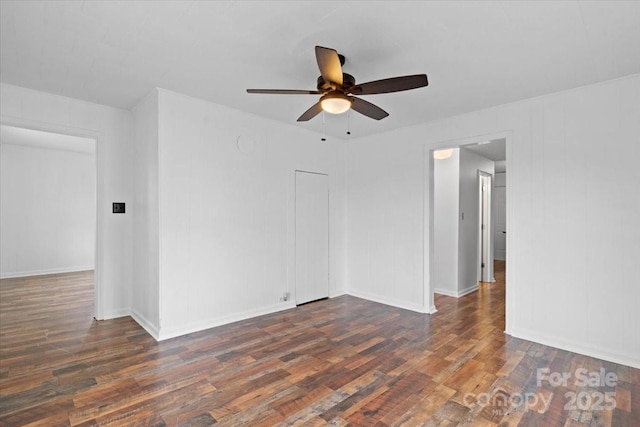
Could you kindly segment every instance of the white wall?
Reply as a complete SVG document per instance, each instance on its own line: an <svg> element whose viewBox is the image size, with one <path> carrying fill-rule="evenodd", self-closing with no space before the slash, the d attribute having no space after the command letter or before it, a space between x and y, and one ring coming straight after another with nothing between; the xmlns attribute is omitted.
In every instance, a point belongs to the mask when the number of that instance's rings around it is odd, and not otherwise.
<svg viewBox="0 0 640 427"><path fill-rule="evenodd" d="M294 177L295 169L329 174L330 211L330 294L337 295L344 292L344 228L345 206L344 177L344 144L340 141L320 142L320 135L165 90L159 90L159 113L160 328L158 337L162 339L240 319L291 307L293 303L279 301L284 292L294 292Z"/></svg>
<svg viewBox="0 0 640 427"><path fill-rule="evenodd" d="M358 140L348 144L346 156L348 212L347 256L349 261L348 290L401 306L414 307L424 289L423 270L429 257L429 234L423 227L429 216L423 213L427 186L423 177L430 174L429 163L424 161L425 146L441 148L454 142L466 143L510 134L507 143L507 159L509 166L508 209L507 332L515 336L634 366L640 367L640 311L640 288L637 284L640 274L640 229L636 218L640 204L640 74L630 77L497 107Z"/></svg>
<svg viewBox="0 0 640 427"><path fill-rule="evenodd" d="M11 144L1 141L0 151L0 277L15 277L75 271L92 270L94 266L96 210L95 187L96 175L94 154Z"/></svg>
<svg viewBox="0 0 640 427"><path fill-rule="evenodd" d="M0 87L0 121L5 124L80 136L95 137L97 141L97 196L97 228L96 291L97 295L96 314L99 319L127 315L130 311L130 292L133 274L132 264L133 234L133 222L130 210L125 214L111 215L111 203L115 201L127 203L128 208L133 200L133 174L132 170L133 148L131 142L131 112L10 85L2 83Z"/></svg>
<svg viewBox="0 0 640 427"><path fill-rule="evenodd" d="M159 175L158 171L159 165L158 149L159 137L159 107L158 90L153 90L133 108L134 128L134 187L135 193L133 209L134 229L134 248L133 252L134 272L131 307L131 313L135 320L151 332L153 336L157 336L160 328L159 317L159 192L158 185Z"/></svg>
<svg viewBox="0 0 640 427"><path fill-rule="evenodd" d="M478 268L479 250L478 231L479 219L478 170L494 175L494 162L467 149L460 148L460 169L459 192L460 198L458 218L459 230L458 236L459 240L458 247L458 287L457 291L459 296L466 294L478 288L479 272Z"/></svg>
<svg viewBox="0 0 640 427"><path fill-rule="evenodd" d="M420 132L398 132L357 139L347 144L346 161L347 187L347 232L348 294L420 312L426 311L424 302L423 271L423 173L422 166L425 135Z"/></svg>
<svg viewBox="0 0 640 427"><path fill-rule="evenodd" d="M434 292L451 296L458 296L458 241L460 190L459 180L460 174L460 149L454 148L450 158L434 160L434 219L434 263L432 267L433 286Z"/></svg>

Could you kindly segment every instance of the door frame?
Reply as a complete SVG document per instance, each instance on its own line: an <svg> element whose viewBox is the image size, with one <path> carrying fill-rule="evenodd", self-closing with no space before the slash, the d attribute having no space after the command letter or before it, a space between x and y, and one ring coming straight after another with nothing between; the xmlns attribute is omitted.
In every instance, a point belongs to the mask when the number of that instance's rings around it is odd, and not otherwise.
<svg viewBox="0 0 640 427"><path fill-rule="evenodd" d="M104 257L102 232L104 221L104 215L100 207L104 191L104 181L102 175L102 168L103 158L101 147L104 136L100 131L73 127L74 126L61 125L33 120L0 115L0 124L13 127L39 131L93 139L95 146L95 154L94 158L95 164L96 181L95 197L96 209L95 228L94 251L94 318L101 321L105 318L103 281L102 276L102 261Z"/></svg>
<svg viewBox="0 0 640 427"><path fill-rule="evenodd" d="M493 175L485 171L478 169L477 173L478 179L478 259L477 263L478 275L478 281L487 282L495 282L493 270L493 229L492 196ZM482 228L483 218L484 196L482 188L483 182L483 178L488 178L489 195L487 208L488 216L488 220L484 229ZM484 277L482 273L483 254L486 247L489 255ZM488 246L483 244L485 236L488 238ZM490 280L482 280L487 278Z"/></svg>

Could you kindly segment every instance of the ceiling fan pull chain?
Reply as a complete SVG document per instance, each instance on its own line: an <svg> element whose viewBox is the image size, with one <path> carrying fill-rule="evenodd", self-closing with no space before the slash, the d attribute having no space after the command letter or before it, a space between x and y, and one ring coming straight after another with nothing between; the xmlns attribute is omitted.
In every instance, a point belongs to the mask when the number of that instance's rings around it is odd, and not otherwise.
<svg viewBox="0 0 640 427"><path fill-rule="evenodd" d="M325 118L325 113L326 112L322 111L322 131L323 135L321 139L321 141L326 141L326 128L325 123L326 125Z"/></svg>
<svg viewBox="0 0 640 427"><path fill-rule="evenodd" d="M350 129L350 111L348 111L347 114L347 130L346 134L349 135L351 134Z"/></svg>

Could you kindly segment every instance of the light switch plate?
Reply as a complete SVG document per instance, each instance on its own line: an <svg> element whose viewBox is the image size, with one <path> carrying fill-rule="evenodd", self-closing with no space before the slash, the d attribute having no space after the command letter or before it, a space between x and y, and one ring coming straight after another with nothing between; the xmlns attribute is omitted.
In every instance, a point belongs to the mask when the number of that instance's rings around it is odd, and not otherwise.
<svg viewBox="0 0 640 427"><path fill-rule="evenodd" d="M125 214L125 203L123 202L113 202L112 207L112 211L114 214L119 213Z"/></svg>

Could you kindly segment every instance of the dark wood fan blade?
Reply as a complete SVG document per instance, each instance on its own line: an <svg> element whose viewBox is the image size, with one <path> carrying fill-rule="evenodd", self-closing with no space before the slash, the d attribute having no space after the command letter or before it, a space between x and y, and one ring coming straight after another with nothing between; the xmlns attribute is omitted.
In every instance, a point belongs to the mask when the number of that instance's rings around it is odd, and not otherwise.
<svg viewBox="0 0 640 427"><path fill-rule="evenodd" d="M419 74L385 79L359 84L349 89L348 92L357 95L364 95L388 93L414 89L427 86L428 82L426 74Z"/></svg>
<svg viewBox="0 0 640 427"><path fill-rule="evenodd" d="M341 86L343 83L343 75L341 63L338 54L334 49L319 46L315 46L316 57L319 69L323 78L327 82L332 82Z"/></svg>
<svg viewBox="0 0 640 427"><path fill-rule="evenodd" d="M318 102L315 104L302 114L297 120L298 121L307 121L319 114L321 111L322 113L322 108L320 102Z"/></svg>
<svg viewBox="0 0 640 427"><path fill-rule="evenodd" d="M353 101L351 107L354 110L368 117L372 118L376 120L380 120L390 115L385 111L373 104L369 102L362 99L356 97L352 97Z"/></svg>
<svg viewBox="0 0 640 427"><path fill-rule="evenodd" d="M260 94L321 94L321 92L314 90L297 90L263 89L247 89L247 93Z"/></svg>

